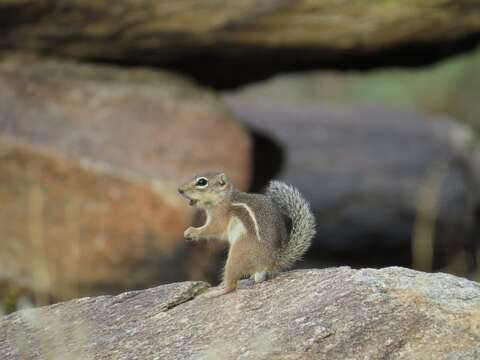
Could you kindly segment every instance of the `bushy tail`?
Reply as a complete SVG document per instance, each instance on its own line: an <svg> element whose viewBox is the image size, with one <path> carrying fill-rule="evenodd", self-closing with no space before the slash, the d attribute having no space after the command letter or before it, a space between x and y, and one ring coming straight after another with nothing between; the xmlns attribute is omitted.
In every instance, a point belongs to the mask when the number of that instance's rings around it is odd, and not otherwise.
<svg viewBox="0 0 480 360"><path fill-rule="evenodd" d="M288 268L301 258L311 245L312 239L315 234L315 219L308 202L304 198L297 189L284 183L277 181L271 181L266 191L266 195L270 197L274 202L287 216L291 218L292 226L288 242L279 257L279 264L281 268Z"/></svg>

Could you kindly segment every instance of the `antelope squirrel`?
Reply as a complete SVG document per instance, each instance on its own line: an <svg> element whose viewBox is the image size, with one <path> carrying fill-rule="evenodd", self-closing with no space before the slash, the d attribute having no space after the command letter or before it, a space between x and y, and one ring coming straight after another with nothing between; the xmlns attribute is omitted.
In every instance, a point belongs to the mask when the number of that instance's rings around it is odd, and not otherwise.
<svg viewBox="0 0 480 360"><path fill-rule="evenodd" d="M195 177L178 189L179 193L190 201L190 205L202 209L206 214L206 223L200 227L188 227L183 236L188 240L211 239L226 240L229 244L229 252L225 267L223 288L210 291L206 296L213 297L228 293L236 289L238 281L241 277L251 275L255 282L260 282L279 271L293 265L308 250L315 232L315 220L308 203L295 188L279 181L272 181L264 194L251 194L238 191L224 173L210 172ZM291 229L288 235L285 216L291 220Z"/></svg>

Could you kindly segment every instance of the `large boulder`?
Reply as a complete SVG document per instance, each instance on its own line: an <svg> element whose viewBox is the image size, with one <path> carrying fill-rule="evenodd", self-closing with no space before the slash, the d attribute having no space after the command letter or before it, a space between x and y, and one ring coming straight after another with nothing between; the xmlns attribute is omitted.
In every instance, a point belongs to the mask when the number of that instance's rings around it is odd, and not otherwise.
<svg viewBox="0 0 480 360"><path fill-rule="evenodd" d="M84 294L111 292L188 279L206 279L219 268L213 253L205 247L187 245L183 239L183 231L193 220L194 214L176 190L179 183L196 172L218 169L228 172L239 188L247 189L250 179L250 136L212 94L173 74L136 69L124 70L103 66L94 66L13 56L0 60L0 230L2 237L0 244L0 280L31 289L40 294L63 298ZM225 152L226 148L235 148L235 152Z"/></svg>
<svg viewBox="0 0 480 360"><path fill-rule="evenodd" d="M317 70L278 75L274 78L245 87L234 92L237 100L260 102L264 104L272 104L281 103L293 106L304 105L314 105L320 102L327 103L336 107L362 105L372 106L380 105L411 111L417 111L438 116L448 116L473 128L478 137L480 133L480 103L477 98L480 91L480 47L468 53L441 61L431 66L418 68L379 68L368 71L349 71Z"/></svg>
<svg viewBox="0 0 480 360"><path fill-rule="evenodd" d="M228 86L249 78L259 78L278 69L295 69L320 65L337 66L359 66L371 63L423 63L466 47L475 42L480 32L480 4L476 1L441 0L415 1L409 0L340 2L336 0L314 1L310 0L226 1L200 2L191 0L178 2L148 0L138 1L117 0L114 4L92 0L71 0L59 2L54 0L0 0L0 48L20 49L78 58L141 64L159 64L173 66L194 74L203 81L221 86Z"/></svg>
<svg viewBox="0 0 480 360"><path fill-rule="evenodd" d="M224 97L235 114L254 128L274 138L284 149L284 165L278 177L298 187L311 203L317 219L317 237L311 252L317 259L328 260L332 253L336 261L363 266L382 266L400 264L428 270L454 264L448 271L465 274L469 271L464 265L473 266L473 241L472 236L477 184L474 172L475 165L469 154L473 136L471 130L450 120L431 120L418 113L377 106L336 107L323 104L312 105L251 101L247 101L238 94Z"/></svg>
<svg viewBox="0 0 480 360"><path fill-rule="evenodd" d="M22 359L80 359L313 359L423 359L474 360L480 357L480 284L442 273L430 274L399 268L353 270L347 267L318 270L307 270L285 273L270 281L252 286L245 285L235 292L212 300L201 295L209 286L200 282L177 283L141 291L129 292L120 295L80 299L41 308L24 310L5 317L0 321L0 357L5 360Z"/></svg>

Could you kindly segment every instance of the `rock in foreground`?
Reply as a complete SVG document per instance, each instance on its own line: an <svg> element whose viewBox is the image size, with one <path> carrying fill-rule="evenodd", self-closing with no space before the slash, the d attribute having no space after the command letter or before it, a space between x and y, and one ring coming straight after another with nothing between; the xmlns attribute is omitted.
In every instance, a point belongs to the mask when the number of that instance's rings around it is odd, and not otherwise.
<svg viewBox="0 0 480 360"><path fill-rule="evenodd" d="M214 299L199 296L209 285L199 282L177 283L119 295L80 299L47 307L18 312L4 318L0 323L0 359L78 358L90 359L340 359L478 359L480 352L480 284L445 274L430 274L399 268L353 270L345 267L319 270L304 270L282 274L272 281L252 286L245 285L235 293Z"/></svg>

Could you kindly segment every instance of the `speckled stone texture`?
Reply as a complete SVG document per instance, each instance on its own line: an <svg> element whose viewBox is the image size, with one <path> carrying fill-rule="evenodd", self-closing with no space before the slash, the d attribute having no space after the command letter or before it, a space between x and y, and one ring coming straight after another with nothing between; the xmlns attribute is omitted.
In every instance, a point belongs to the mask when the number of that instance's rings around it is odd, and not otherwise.
<svg viewBox="0 0 480 360"><path fill-rule="evenodd" d="M282 274L270 281L255 285L243 283L238 291L215 299L208 299L200 295L209 288L207 284L199 282L176 283L142 291L130 292L114 297L108 296L81 299L37 309L21 311L5 317L0 323L0 358L5 359L208 359L471 359L477 359L480 349L480 284L442 273L430 274L399 268L353 270L347 267L318 270L301 270Z"/></svg>

